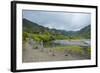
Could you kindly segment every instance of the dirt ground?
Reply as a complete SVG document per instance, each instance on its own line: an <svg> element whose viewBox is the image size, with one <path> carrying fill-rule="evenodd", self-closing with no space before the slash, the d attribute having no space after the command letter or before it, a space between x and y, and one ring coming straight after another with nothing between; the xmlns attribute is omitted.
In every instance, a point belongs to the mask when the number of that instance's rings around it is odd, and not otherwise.
<svg viewBox="0 0 100 73"><path fill-rule="evenodd" d="M70 60L82 60L87 59L83 57L78 55L72 55L66 52L67 53L63 52L57 52L53 51L48 48L44 48L44 50L42 51L39 49L33 49L32 45L28 43L23 44L25 45L22 51L22 62L26 63L31 62L40 62L53 61L63 61L67 60L65 61Z"/></svg>

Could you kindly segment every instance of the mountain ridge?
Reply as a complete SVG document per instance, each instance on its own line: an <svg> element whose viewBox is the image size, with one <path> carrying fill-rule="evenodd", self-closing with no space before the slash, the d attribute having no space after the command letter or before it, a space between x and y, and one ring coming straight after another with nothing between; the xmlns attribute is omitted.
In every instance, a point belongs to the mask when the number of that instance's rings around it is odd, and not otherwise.
<svg viewBox="0 0 100 73"><path fill-rule="evenodd" d="M51 29L47 27L42 26L34 22L28 20L24 18L23 21L23 31L31 33L43 33L48 32L52 34L60 34L66 36L77 37L81 36L79 37L90 38L91 33L90 35L91 28L91 25L89 25L85 27L78 31L68 31L55 29Z"/></svg>

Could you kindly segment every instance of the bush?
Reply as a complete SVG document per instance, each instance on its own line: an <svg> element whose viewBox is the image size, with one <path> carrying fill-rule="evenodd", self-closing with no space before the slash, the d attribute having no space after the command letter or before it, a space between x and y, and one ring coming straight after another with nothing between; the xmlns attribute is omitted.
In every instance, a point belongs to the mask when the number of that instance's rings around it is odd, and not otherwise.
<svg viewBox="0 0 100 73"><path fill-rule="evenodd" d="M49 33L46 33L42 34L32 34L32 39L36 41L37 42L41 43L42 42L44 46L49 43L55 39L56 38L52 37L54 36Z"/></svg>
<svg viewBox="0 0 100 73"><path fill-rule="evenodd" d="M26 41L27 39L28 37L29 39L29 33L25 32L23 32L23 40Z"/></svg>
<svg viewBox="0 0 100 73"><path fill-rule="evenodd" d="M82 48L79 46L60 46L53 48L53 49L60 52L64 52L64 51L68 52L72 54L80 54L80 55L84 54L84 52L83 48Z"/></svg>

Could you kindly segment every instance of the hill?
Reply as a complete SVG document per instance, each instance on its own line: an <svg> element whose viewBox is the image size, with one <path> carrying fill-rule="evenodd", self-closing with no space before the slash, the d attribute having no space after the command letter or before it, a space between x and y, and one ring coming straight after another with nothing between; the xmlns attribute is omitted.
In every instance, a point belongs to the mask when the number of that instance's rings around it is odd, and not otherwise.
<svg viewBox="0 0 100 73"><path fill-rule="evenodd" d="M89 25L85 27L78 31L67 31L63 30L51 29L47 27L42 26L34 22L32 22L26 19L23 19L23 30L24 32L33 33L39 33L44 34L42 33L48 32L49 33L57 36L60 35L60 37L66 37L64 36L69 37L76 37L76 38L80 37L84 38L89 39L90 37L91 26Z"/></svg>
<svg viewBox="0 0 100 73"><path fill-rule="evenodd" d="M91 38L91 26L89 25L83 28L79 31L78 32L78 36L79 36L83 37L87 39Z"/></svg>

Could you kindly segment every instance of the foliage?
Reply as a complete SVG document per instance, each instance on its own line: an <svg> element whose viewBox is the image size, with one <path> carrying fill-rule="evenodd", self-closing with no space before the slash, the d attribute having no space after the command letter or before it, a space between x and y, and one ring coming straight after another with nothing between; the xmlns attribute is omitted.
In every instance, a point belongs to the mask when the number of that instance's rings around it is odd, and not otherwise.
<svg viewBox="0 0 100 73"><path fill-rule="evenodd" d="M79 46L58 46L54 48L54 50L62 52L61 51L65 52L64 51L70 52L72 54L78 54L82 55L84 52L83 48Z"/></svg>
<svg viewBox="0 0 100 73"><path fill-rule="evenodd" d="M42 26L36 23L30 21L26 19L23 19L23 32L27 32L33 34L43 34L43 36L39 36L44 39L44 36L47 38L51 37L48 35L54 35L52 36L56 38L55 39L61 40L66 39L70 40L73 39L82 39L80 38L85 39L90 39L91 37L90 38L91 34L90 35L91 28L90 27L92 26L89 25L87 26L78 31L66 31L62 30L52 29ZM47 41L46 39L45 41Z"/></svg>
<svg viewBox="0 0 100 73"><path fill-rule="evenodd" d="M23 32L23 39L25 42L28 37L29 39L29 33L25 32Z"/></svg>
<svg viewBox="0 0 100 73"><path fill-rule="evenodd" d="M86 39L90 39L91 37L91 25L89 25L85 27L78 32L78 36L82 37Z"/></svg>
<svg viewBox="0 0 100 73"><path fill-rule="evenodd" d="M55 40L55 37L51 34L47 32L43 34L32 34L32 39L36 41L36 42L43 43L44 47L47 43L48 44L54 40Z"/></svg>
<svg viewBox="0 0 100 73"><path fill-rule="evenodd" d="M58 40L70 39L69 38L68 36L61 35L57 35L54 37Z"/></svg>
<svg viewBox="0 0 100 73"><path fill-rule="evenodd" d="M87 51L88 56L91 56L91 48L88 48Z"/></svg>
<svg viewBox="0 0 100 73"><path fill-rule="evenodd" d="M79 46L68 46L67 49L72 53L81 54L81 56L84 52L83 48Z"/></svg>

